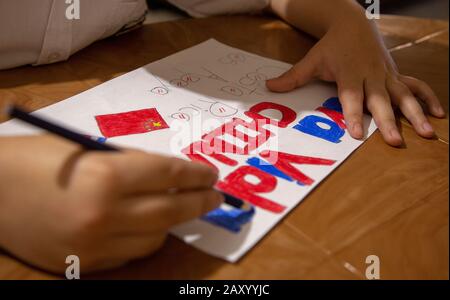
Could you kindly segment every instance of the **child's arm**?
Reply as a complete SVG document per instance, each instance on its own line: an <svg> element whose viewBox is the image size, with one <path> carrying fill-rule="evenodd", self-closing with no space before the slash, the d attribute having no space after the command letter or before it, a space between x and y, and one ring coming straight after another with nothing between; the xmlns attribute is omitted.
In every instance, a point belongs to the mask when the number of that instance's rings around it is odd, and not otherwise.
<svg viewBox="0 0 450 300"><path fill-rule="evenodd" d="M176 224L198 217L218 206L223 199L221 195L212 189L217 177L216 172L205 165L134 151L126 151L119 153L85 152L76 145L51 136L0 138L0 247L36 266L56 272L62 272L67 266L64 262L69 255L79 255L82 272L111 268L125 263L132 259L148 255L160 247L166 236L169 228Z"/></svg>
<svg viewBox="0 0 450 300"><path fill-rule="evenodd" d="M397 127L393 110L393 106L398 106L407 119L411 122L418 134L424 137L429 138L434 136L434 131L427 119L416 97L424 101L427 105L431 114L436 117L444 117L445 113L438 99L430 87L425 83L417 79L400 74L396 65L385 46L374 22L368 20L362 7L353 0L271 0L270 6L272 11L288 22L300 29L314 36L320 40L306 56L289 71L278 78L268 81L267 85L270 90L277 92L286 92L303 85L315 78L336 82L338 86L339 95L350 134L355 138L363 138L362 116L364 104L371 113L385 140L389 145L398 146L402 144L402 138Z"/></svg>

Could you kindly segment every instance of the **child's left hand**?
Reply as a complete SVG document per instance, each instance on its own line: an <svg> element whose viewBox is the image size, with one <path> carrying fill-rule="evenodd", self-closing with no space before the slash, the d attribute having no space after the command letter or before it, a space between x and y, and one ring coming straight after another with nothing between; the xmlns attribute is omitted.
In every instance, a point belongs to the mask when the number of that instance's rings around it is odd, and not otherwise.
<svg viewBox="0 0 450 300"><path fill-rule="evenodd" d="M315 78L337 83L339 96L341 102L346 123L351 136L361 140L364 136L362 117L364 104L371 113L386 142L393 146L400 146L403 142L397 126L393 107L398 107L405 116L411 123L418 134L423 137L431 139L434 135L434 130L428 121L420 104L418 98L424 101L432 115L440 118L444 117L445 113L438 99L430 87L424 82L412 77L405 76L399 73L396 65L385 46L374 24L364 18L360 18L351 22L338 22L332 26L323 37L309 52L305 57L290 70L278 78L267 81L267 87L273 92L286 92L302 86Z"/></svg>

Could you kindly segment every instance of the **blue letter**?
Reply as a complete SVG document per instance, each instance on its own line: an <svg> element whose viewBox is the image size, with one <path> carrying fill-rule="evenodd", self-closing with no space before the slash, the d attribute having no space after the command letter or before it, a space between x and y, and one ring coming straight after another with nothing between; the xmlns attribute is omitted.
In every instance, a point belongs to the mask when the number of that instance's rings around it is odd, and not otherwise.
<svg viewBox="0 0 450 300"><path fill-rule="evenodd" d="M295 181L290 177L271 164L256 157L255 157L247 159L247 164L250 164L249 165L257 168L262 171L272 175L276 177L284 179L291 182ZM301 186L305 186L301 182L297 181L297 184Z"/></svg>
<svg viewBox="0 0 450 300"><path fill-rule="evenodd" d="M318 116L312 115L306 117L299 122L294 128L304 133L326 140L333 143L341 143L340 138L345 134L345 130L341 128L334 122L328 119ZM324 129L319 126L318 123L326 124L331 127L328 129Z"/></svg>
<svg viewBox="0 0 450 300"><path fill-rule="evenodd" d="M338 97L332 97L334 98L330 98L324 102L322 106L325 108L336 111L341 113L343 112L342 107L341 105Z"/></svg>
<svg viewBox="0 0 450 300"><path fill-rule="evenodd" d="M250 222L253 218L256 211L252 205L248 210L242 209L237 209L225 210L221 208L216 209L203 216L202 219L203 220L217 226L219 226L230 231L234 233L239 233L244 225Z"/></svg>

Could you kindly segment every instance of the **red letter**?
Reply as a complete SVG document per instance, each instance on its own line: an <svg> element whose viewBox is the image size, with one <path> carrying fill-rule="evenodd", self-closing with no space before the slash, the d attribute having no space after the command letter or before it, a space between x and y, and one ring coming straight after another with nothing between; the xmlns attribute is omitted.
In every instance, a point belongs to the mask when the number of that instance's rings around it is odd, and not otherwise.
<svg viewBox="0 0 450 300"><path fill-rule="evenodd" d="M301 183L306 185L310 185L315 181L307 176L292 165L292 163L298 164L321 165L332 165L336 162L332 160L310 157L302 156L272 151L264 151L259 155L264 158L277 168L287 175Z"/></svg>
<svg viewBox="0 0 450 300"><path fill-rule="evenodd" d="M227 165L232 166L237 166L238 162L230 158L229 158L222 154L212 152L212 153L204 151L206 147L204 142L199 141L193 143L187 147L182 150L182 153L189 157L193 161L202 162L215 168L215 169L219 169L216 166L203 156L201 154L211 157Z"/></svg>
<svg viewBox="0 0 450 300"><path fill-rule="evenodd" d="M254 167L248 166L242 166L227 176L224 181L219 181L216 186L220 190L233 196L248 202L263 209L270 211L274 213L282 213L286 207L260 196L256 195L256 193L269 193L276 189L277 183L277 179L273 176L262 171ZM248 174L258 178L260 182L257 184L250 183L245 178Z"/></svg>
<svg viewBox="0 0 450 300"><path fill-rule="evenodd" d="M263 102L258 104L257 104L250 108L249 111L245 112L245 115L256 120L265 120L268 124L272 124L277 126L281 128L285 128L296 119L297 115L295 111L285 106L278 104L270 102ZM276 121L266 117L260 114L263 110L272 109L280 111L282 113L282 117L280 121Z"/></svg>
<svg viewBox="0 0 450 300"><path fill-rule="evenodd" d="M203 136L202 139L204 142L203 147L207 147L203 150L207 153L230 153L242 155L248 155L250 151L253 151L266 142L272 135L270 131L263 128L259 122L255 121L249 123L239 118L236 118L231 121ZM219 137L228 134L246 143L245 148L240 148L233 144L227 142ZM239 125L250 130L257 132L257 136L253 137L236 129Z"/></svg>

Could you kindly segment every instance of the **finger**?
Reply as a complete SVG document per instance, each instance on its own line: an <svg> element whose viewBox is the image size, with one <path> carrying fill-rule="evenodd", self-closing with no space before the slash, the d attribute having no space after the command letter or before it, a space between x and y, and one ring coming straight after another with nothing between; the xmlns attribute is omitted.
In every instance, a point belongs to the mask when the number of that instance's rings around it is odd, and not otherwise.
<svg viewBox="0 0 450 300"><path fill-rule="evenodd" d="M339 97L343 110L343 112L348 131L349 131L351 136L356 139L361 139L364 137L363 118L364 85L363 80L353 79L345 79L338 82L338 89Z"/></svg>
<svg viewBox="0 0 450 300"><path fill-rule="evenodd" d="M121 206L119 204L117 212L121 221L120 230L136 233L146 233L169 229L175 225L197 218L216 208L222 204L224 199L221 193L211 189L206 191L199 191L168 194L162 194L158 196L151 196L145 195L124 200Z"/></svg>
<svg viewBox="0 0 450 300"><path fill-rule="evenodd" d="M129 261L126 261L122 259L107 259L103 258L96 260L93 261L87 260L81 256L80 257L80 270L84 273L98 272L103 271L120 268L121 267L125 265Z"/></svg>
<svg viewBox="0 0 450 300"><path fill-rule="evenodd" d="M191 162L176 158L165 157L158 155L150 155L146 153L137 151L128 151L118 155L111 156L107 163L111 164L111 167L114 171L121 189L127 193L138 194L136 193L159 192L166 191L170 189L185 190L191 190L209 188L213 186L217 180L217 172L212 168L204 164Z"/></svg>
<svg viewBox="0 0 450 300"><path fill-rule="evenodd" d="M165 241L167 237L166 232L157 232L159 233L148 234L130 235L126 235L115 237L113 239L110 243L105 245L105 251L109 251L108 256L110 260L115 261L119 260L128 261L135 259L142 258L148 256L156 251L161 248Z"/></svg>
<svg viewBox="0 0 450 300"><path fill-rule="evenodd" d="M382 85L378 83L382 80L376 79L372 80L370 79L366 79L365 84L365 91L367 102L367 108L371 113L384 139L389 145L397 147L402 145L403 141L396 124L396 121L389 96L385 88L384 81Z"/></svg>
<svg viewBox="0 0 450 300"><path fill-rule="evenodd" d="M302 86L306 84L314 78L316 67L316 63L311 54L307 54L302 60L289 70L280 76L276 78L266 81L266 85L269 90L275 92L287 92Z"/></svg>
<svg viewBox="0 0 450 300"><path fill-rule="evenodd" d="M412 77L406 76L399 76L399 80L403 83L409 88L411 92L426 103L429 110L432 115L436 117L443 118L446 114L438 98L434 92L428 84L422 81Z"/></svg>
<svg viewBox="0 0 450 300"><path fill-rule="evenodd" d="M399 81L395 82L389 80L387 87L392 99L398 106L404 115L410 122L413 126L416 132L423 137L430 138L434 136L434 131L431 125L428 121L420 105L415 97L406 85Z"/></svg>
<svg viewBox="0 0 450 300"><path fill-rule="evenodd" d="M80 260L84 265L85 270L93 270L97 271L120 267L120 266L124 265L132 260L148 256L158 250L165 242L167 235L164 231L159 233L140 235L131 235L127 234L110 237L106 241L102 242L100 248L93 249L93 251L96 255L89 257L80 256Z"/></svg>

